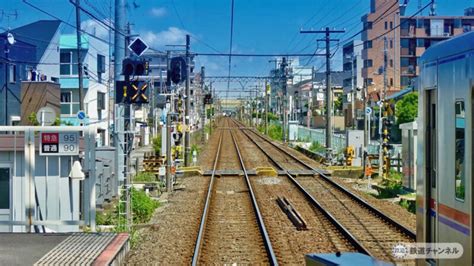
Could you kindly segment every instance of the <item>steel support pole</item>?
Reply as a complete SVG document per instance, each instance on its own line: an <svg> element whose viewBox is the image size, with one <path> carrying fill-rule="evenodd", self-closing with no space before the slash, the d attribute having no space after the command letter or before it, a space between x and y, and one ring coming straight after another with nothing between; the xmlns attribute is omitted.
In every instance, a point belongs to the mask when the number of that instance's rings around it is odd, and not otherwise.
<svg viewBox="0 0 474 266"><path fill-rule="evenodd" d="M330 56L330 31L329 27L326 27L325 37L326 49L326 145L327 153L326 157L330 160L332 159L332 131L333 123L332 119L333 105L333 98L331 86L331 79Z"/></svg>
<svg viewBox="0 0 474 266"><path fill-rule="evenodd" d="M201 68L201 95L201 109L200 107L201 117L200 121L201 127L201 143L204 144L205 142L205 118L206 120L205 111L206 111L205 107L205 103L204 99L206 94L204 91L204 88L205 68L203 65Z"/></svg>
<svg viewBox="0 0 474 266"><path fill-rule="evenodd" d="M171 123L171 108L169 109L167 113L166 120L166 182L167 192L172 192L173 188L171 172L172 161L171 156L171 132L172 128Z"/></svg>
<svg viewBox="0 0 474 266"><path fill-rule="evenodd" d="M265 107L265 119L264 123L265 127L265 135L268 135L268 109L269 99L268 101L269 95L269 86L266 80L265 82L265 97L264 101Z"/></svg>
<svg viewBox="0 0 474 266"><path fill-rule="evenodd" d="M185 84L185 92L186 96L185 101L185 142L184 144L185 148L185 152L184 156L185 164L186 168L190 163L189 156L190 158L190 96L191 98L190 91L190 35L186 35L186 72L187 74Z"/></svg>
<svg viewBox="0 0 474 266"><path fill-rule="evenodd" d="M87 110L84 110L84 106L83 83L83 74L82 69L83 71L82 61L81 50L82 48L81 31L80 6L80 0L76 0L75 3L76 23L76 27L77 49L76 48L77 55L77 66L78 70L79 90L79 109L83 111Z"/></svg>

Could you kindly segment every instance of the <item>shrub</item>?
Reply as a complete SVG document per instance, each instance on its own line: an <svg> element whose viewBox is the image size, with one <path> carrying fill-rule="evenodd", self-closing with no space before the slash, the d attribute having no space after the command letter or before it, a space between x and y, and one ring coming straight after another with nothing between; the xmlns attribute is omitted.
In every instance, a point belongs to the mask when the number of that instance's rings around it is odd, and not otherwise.
<svg viewBox="0 0 474 266"><path fill-rule="evenodd" d="M268 126L268 133L269 137L275 140L277 140L282 141L283 137L282 134L282 127L279 125L273 124Z"/></svg>
<svg viewBox="0 0 474 266"><path fill-rule="evenodd" d="M414 201L410 201L403 199L401 199L399 203L400 207L401 206L410 212L414 214L416 214L416 202Z"/></svg>
<svg viewBox="0 0 474 266"><path fill-rule="evenodd" d="M320 144L319 142L313 141L310 146L309 149L310 151L315 152L323 152L325 151L325 147Z"/></svg>
<svg viewBox="0 0 474 266"><path fill-rule="evenodd" d="M153 148L155 152L156 155L159 155L161 151L161 143L162 141L161 134L157 136L158 137L153 138L152 142Z"/></svg>
<svg viewBox="0 0 474 266"><path fill-rule="evenodd" d="M131 191L132 208L133 222L136 223L145 223L149 221L153 214L155 209L159 206L159 202L150 198L144 191L137 190L134 188L132 188Z"/></svg>
<svg viewBox="0 0 474 266"><path fill-rule="evenodd" d="M133 179L134 182L152 182L156 181L156 177L154 173L150 172L141 172L137 174Z"/></svg>

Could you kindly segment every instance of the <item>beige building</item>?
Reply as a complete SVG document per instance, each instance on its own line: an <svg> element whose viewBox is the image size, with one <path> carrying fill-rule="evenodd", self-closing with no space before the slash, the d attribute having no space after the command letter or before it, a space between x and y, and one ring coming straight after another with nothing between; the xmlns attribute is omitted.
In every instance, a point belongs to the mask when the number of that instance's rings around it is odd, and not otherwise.
<svg viewBox="0 0 474 266"><path fill-rule="evenodd" d="M387 89L389 94L414 84L414 80L419 74L418 59L428 47L448 38L470 31L474 25L474 18L472 9L465 9L465 16L418 16L410 18L411 14L405 14L406 7L400 4L400 0L371 0L371 12L362 17L363 26L366 30L362 32L361 39L363 43L362 57L363 63L362 76L369 89L369 93L380 91L384 86L384 47L387 46ZM424 11L434 14L435 10Z"/></svg>

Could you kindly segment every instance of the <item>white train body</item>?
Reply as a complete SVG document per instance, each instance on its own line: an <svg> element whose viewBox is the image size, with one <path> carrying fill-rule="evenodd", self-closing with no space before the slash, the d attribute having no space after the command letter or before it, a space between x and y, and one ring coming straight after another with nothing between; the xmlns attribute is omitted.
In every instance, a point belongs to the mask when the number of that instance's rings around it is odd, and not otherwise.
<svg viewBox="0 0 474 266"><path fill-rule="evenodd" d="M451 259L419 260L418 265L434 264L439 265L473 265L473 258L472 254L473 242L472 222L473 204L472 194L473 186L473 164L474 80L474 33L468 33L440 43L428 49L420 59L418 127L417 226L417 242L460 243L464 249L464 253L460 259Z"/></svg>

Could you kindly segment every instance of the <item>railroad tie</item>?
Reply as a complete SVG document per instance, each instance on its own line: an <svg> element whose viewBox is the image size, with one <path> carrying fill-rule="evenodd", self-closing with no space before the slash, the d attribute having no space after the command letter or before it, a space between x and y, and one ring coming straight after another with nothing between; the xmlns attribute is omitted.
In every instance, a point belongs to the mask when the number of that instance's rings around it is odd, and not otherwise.
<svg viewBox="0 0 474 266"><path fill-rule="evenodd" d="M307 224L299 213L291 204L285 197L278 197L276 200L278 204L282 210L287 216L294 225L295 226L297 230L307 230Z"/></svg>

